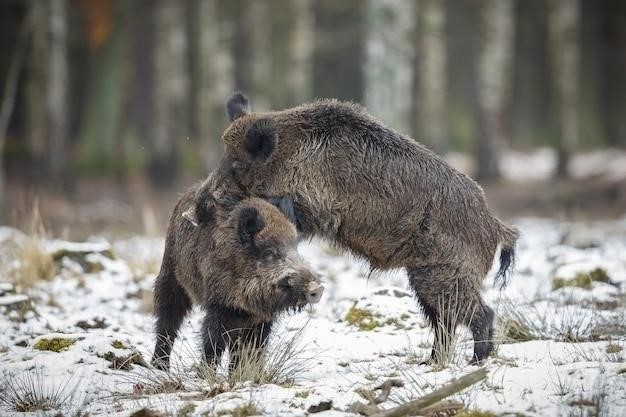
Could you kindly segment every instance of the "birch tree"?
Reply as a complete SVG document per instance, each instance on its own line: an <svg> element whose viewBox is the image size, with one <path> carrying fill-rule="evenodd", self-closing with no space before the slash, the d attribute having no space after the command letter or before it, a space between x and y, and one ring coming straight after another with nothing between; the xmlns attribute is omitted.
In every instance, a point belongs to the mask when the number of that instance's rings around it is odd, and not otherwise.
<svg viewBox="0 0 626 417"><path fill-rule="evenodd" d="M367 7L367 27L365 77L365 104L368 110L390 126L402 132L410 132L414 118L411 109L415 94L411 94L413 81L415 48L413 36L415 28L414 9L417 5L415 1L408 2L401 0L369 0Z"/></svg>

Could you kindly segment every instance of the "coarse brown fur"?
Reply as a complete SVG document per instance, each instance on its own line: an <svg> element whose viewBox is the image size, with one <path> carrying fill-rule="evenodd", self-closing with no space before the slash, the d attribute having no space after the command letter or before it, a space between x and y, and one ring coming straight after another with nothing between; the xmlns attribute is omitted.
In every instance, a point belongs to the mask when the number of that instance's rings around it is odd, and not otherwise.
<svg viewBox="0 0 626 417"><path fill-rule="evenodd" d="M322 100L283 111L252 114L244 96L237 92L228 102L227 108L232 122L223 134L225 152L216 175L219 183L237 185L241 192L257 196L288 195L293 198L296 220L301 233L321 236L368 260L373 269L405 268L417 297L436 334L432 357L448 347L450 336L459 324L469 325L474 337L474 362L483 361L492 350L493 312L485 303L480 294L482 283L491 266L497 247L501 246L501 267L496 277L504 280L514 257L514 247L519 233L513 228L505 225L489 212L482 189L472 179L449 166L444 160L417 142L385 126L358 105L334 100Z"/></svg>
<svg viewBox="0 0 626 417"><path fill-rule="evenodd" d="M239 201L240 196L222 193L218 188L212 186L210 179L199 188L195 187L186 192L179 200L171 216L167 234L163 261L155 285L155 310L157 339L152 363L163 370L169 368L169 356L180 325L193 304L199 304L205 311L202 333L205 358L212 365L217 364L226 346L231 350L231 369L237 366L238 354L244 343L260 349L269 335L275 317L282 312L302 308L305 304L317 302L323 290L316 275L311 271L296 251L296 228L275 206L259 198L249 198ZM189 214L184 212L192 206L196 224L189 220ZM200 205L193 205L193 201L201 201Z"/></svg>

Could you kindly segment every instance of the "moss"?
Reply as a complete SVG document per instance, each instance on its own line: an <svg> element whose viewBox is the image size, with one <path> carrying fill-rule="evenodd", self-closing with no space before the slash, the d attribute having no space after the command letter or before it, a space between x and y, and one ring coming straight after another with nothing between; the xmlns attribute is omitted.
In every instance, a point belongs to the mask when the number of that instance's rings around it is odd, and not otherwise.
<svg viewBox="0 0 626 417"><path fill-rule="evenodd" d="M43 351L47 351L60 352L68 349L78 340L73 338L67 338L55 337L50 339L44 338L37 341L34 346L35 349Z"/></svg>
<svg viewBox="0 0 626 417"><path fill-rule="evenodd" d="M298 398L306 398L310 395L310 391L309 390L305 390L303 391L299 391L295 393L295 397Z"/></svg>
<svg viewBox="0 0 626 417"><path fill-rule="evenodd" d="M116 349L127 349L127 347L119 340L114 340L111 344L112 347Z"/></svg>
<svg viewBox="0 0 626 417"><path fill-rule="evenodd" d="M606 271L601 268L597 268L589 272L579 272L572 278L562 278L558 277L553 279L553 291L564 287L576 287L586 289L590 289L593 282L598 282L609 283L610 279Z"/></svg>
<svg viewBox="0 0 626 417"><path fill-rule="evenodd" d="M626 368L623 368L621 369L616 373L619 375L626 375Z"/></svg>
<svg viewBox="0 0 626 417"><path fill-rule="evenodd" d="M620 345L613 343L609 343L606 348L606 353L611 354L613 354L621 352L623 349Z"/></svg>
<svg viewBox="0 0 626 417"><path fill-rule="evenodd" d="M254 415L262 415L263 411L261 410L255 405L251 403L248 403L237 407L231 410L222 410L217 412L217 416L230 415L233 417L246 417Z"/></svg>
<svg viewBox="0 0 626 417"><path fill-rule="evenodd" d="M354 304L348 311L345 316L345 321L350 325L357 327L363 331L370 331L376 328L381 326L381 323L377 320L377 316L370 311L366 309L362 309L356 308Z"/></svg>
<svg viewBox="0 0 626 417"><path fill-rule="evenodd" d="M190 417L190 415L192 415L195 410L197 406L195 404L191 403L187 403L180 408L177 413L177 417Z"/></svg>
<svg viewBox="0 0 626 417"><path fill-rule="evenodd" d="M407 328L401 321L400 319L396 318L390 318L386 320L385 320L384 324L386 325L390 325L394 326L396 330L402 330Z"/></svg>

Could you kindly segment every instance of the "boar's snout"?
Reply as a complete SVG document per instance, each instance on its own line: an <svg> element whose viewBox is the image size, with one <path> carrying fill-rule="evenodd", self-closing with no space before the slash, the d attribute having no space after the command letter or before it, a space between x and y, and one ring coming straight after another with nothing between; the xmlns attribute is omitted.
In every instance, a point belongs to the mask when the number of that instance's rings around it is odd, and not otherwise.
<svg viewBox="0 0 626 417"><path fill-rule="evenodd" d="M319 302L323 294L324 288L317 275L306 269L293 272L279 280L278 285L291 294L293 303L298 306L302 307L307 304L314 304Z"/></svg>
<svg viewBox="0 0 626 417"><path fill-rule="evenodd" d="M314 304L318 303L320 300L324 290L324 288L320 283L316 282L313 282L309 284L308 290L306 296L307 303Z"/></svg>

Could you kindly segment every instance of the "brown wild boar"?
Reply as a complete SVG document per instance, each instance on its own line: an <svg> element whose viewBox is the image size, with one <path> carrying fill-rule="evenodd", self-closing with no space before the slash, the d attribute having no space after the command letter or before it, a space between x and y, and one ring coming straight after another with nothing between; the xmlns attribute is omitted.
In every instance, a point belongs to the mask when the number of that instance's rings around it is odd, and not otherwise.
<svg viewBox="0 0 626 417"><path fill-rule="evenodd" d="M215 194L205 184L201 198L202 204L192 207L195 225L187 219L191 216L183 211L189 208L196 196L196 188L189 189L179 200L170 218L162 264L155 285L156 342L152 364L161 369L168 369L171 350L182 321L194 303L200 305L205 313L202 329L203 349L206 361L215 367L225 349L229 348L231 369L236 368L242 346L246 344L254 349L261 349L270 333L274 319L282 312L300 309L306 305L318 302L324 290L318 279L296 252L296 228L275 206L259 198L248 198L241 201L232 196ZM277 204L286 207L290 203L275 199Z"/></svg>
<svg viewBox="0 0 626 417"><path fill-rule="evenodd" d="M499 270L495 278L504 284L514 258L514 249L518 234L517 230L502 223L488 211L483 190L470 178L454 169L438 156L412 139L388 128L358 105L334 100L322 100L283 111L260 113L251 112L247 98L236 92L226 103L231 123L223 134L225 153L216 174L218 183L235 184L242 192L261 197L287 195L292 198L298 228L303 234L320 236L368 260L372 269L404 268L419 302L436 335L430 360L437 360L448 347L458 324L468 325L473 335L474 347L472 363L482 362L492 351L494 313L481 296L482 283L492 264L497 248L501 246Z"/></svg>

